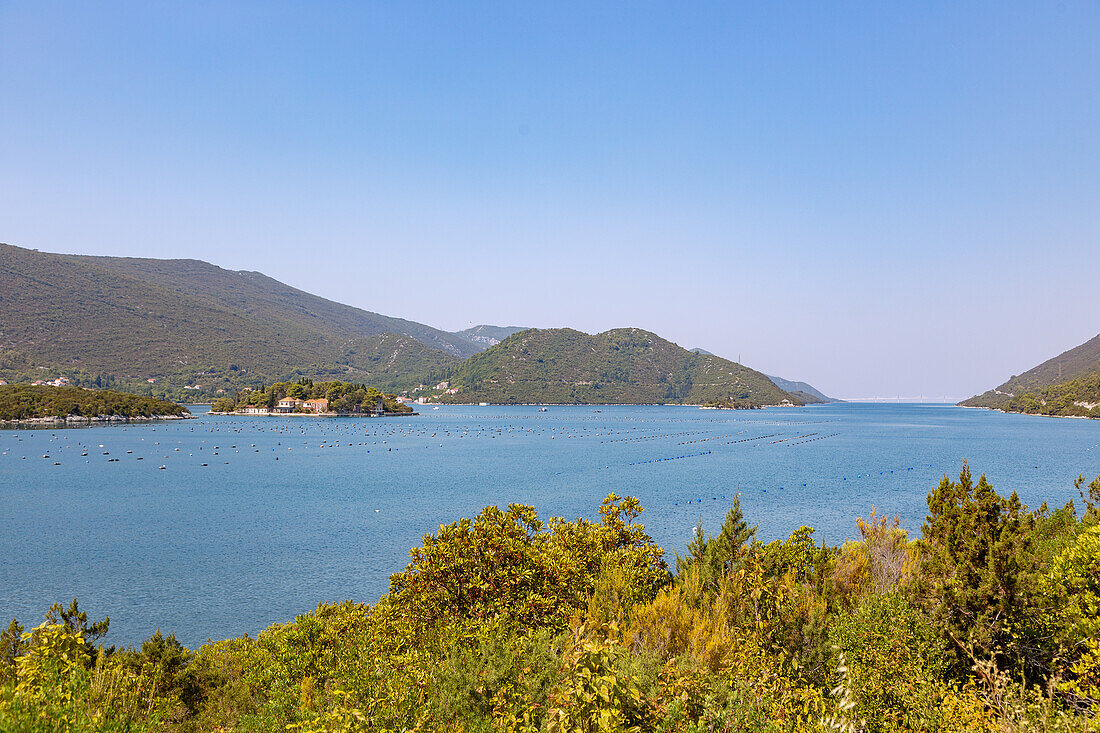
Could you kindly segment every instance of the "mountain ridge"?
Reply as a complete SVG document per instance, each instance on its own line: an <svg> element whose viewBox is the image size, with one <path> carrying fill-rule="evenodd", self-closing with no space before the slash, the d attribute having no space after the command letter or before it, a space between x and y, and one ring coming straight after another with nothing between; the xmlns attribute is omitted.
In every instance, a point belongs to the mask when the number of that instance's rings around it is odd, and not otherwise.
<svg viewBox="0 0 1100 733"><path fill-rule="evenodd" d="M483 324L455 334L414 322L346 306L297 289L257 271L227 269L196 259L163 260L46 253L0 244L0 379L29 382L63 376L73 385L125 389L138 394L199 401L274 382L306 378L360 383L393 392L451 380L463 391L453 401L592 403L681 403L749 407L782 403L803 404L803 398L784 391L761 373L713 355L694 353L641 328L623 328L592 335L571 329L528 329ZM501 353L518 360L510 367L499 362Z"/></svg>
<svg viewBox="0 0 1100 733"><path fill-rule="evenodd" d="M305 376L371 382L381 388L402 385L414 374L444 367L458 357L409 336L381 330L393 325L427 340L459 344L464 355L476 349L449 333L409 321L380 316L305 294L262 274L231 271L197 260L148 260L140 258L102 258L41 252L0 244L0 377L10 381L65 374L82 386L117 386L142 394L206 397L254 383ZM272 292L259 292L270 283L278 284Z"/></svg>
<svg viewBox="0 0 1100 733"><path fill-rule="evenodd" d="M331 334L350 338L391 333L407 335L430 347L439 349L459 358L470 356L478 350L466 340L454 334L419 323L338 303L291 286L261 272L249 270L231 270L197 259L163 259L80 255L59 255L92 264L182 293L202 296L234 310L239 309L249 316L275 319L308 328L323 328Z"/></svg>

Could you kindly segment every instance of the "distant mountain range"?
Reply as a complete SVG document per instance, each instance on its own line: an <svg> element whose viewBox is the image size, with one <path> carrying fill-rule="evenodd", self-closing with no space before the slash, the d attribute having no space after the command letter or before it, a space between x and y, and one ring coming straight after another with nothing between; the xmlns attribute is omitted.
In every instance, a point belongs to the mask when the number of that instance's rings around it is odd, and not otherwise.
<svg viewBox="0 0 1100 733"><path fill-rule="evenodd" d="M483 349L496 345L515 333L526 330L526 327L510 326L479 325L454 333L460 337Z"/></svg>
<svg viewBox="0 0 1100 733"><path fill-rule="evenodd" d="M364 383L391 392L447 380L459 391L447 398L466 402L711 403L751 406L804 401L814 393L792 396L757 371L712 355L689 352L647 331L623 328L593 336L568 329L526 329L516 326L479 325L454 334L419 323L347 306L301 291L257 272L228 270L200 261L51 254L0 244L0 380L23 382L64 377L75 386L114 387L141 394L193 400L210 399L239 389L306 377Z"/></svg>
<svg viewBox="0 0 1100 733"><path fill-rule="evenodd" d="M799 396L805 404L822 404L840 402L841 400L829 397L818 390L806 382L789 380L776 376L768 375L773 382L782 389L788 392Z"/></svg>
<svg viewBox="0 0 1100 733"><path fill-rule="evenodd" d="M1002 385L959 403L964 406L992 408L1012 412L1061 416L1100 417L1100 334L1091 339L1017 376L1012 376Z"/></svg>
<svg viewBox="0 0 1100 733"><path fill-rule="evenodd" d="M780 377L767 375L770 380L781 389L797 397L805 404L820 404L833 403L843 401L827 396L806 382L788 380ZM697 347L690 350L695 353L712 356L712 352Z"/></svg>
<svg viewBox="0 0 1100 733"><path fill-rule="evenodd" d="M448 399L460 402L582 404L635 404L668 403L704 404L727 402L741 406L775 405L787 400L798 405L802 403L772 383L765 375L722 358L691 352L652 333L636 328L615 329L595 335L564 329L532 329L521 332L449 369L448 382L459 391Z"/></svg>

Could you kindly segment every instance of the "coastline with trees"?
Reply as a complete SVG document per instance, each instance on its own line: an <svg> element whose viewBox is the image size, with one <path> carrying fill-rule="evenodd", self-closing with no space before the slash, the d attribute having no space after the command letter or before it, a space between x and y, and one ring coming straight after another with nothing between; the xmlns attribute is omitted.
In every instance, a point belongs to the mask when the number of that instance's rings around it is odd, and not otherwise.
<svg viewBox="0 0 1100 733"><path fill-rule="evenodd" d="M214 402L211 407L210 414L239 415L303 415L326 416L357 416L362 417L392 415L413 415L412 408L402 403L394 396L365 385L334 381L316 382L306 377L293 382L280 382L256 389L245 388L231 397L224 397Z"/></svg>
<svg viewBox="0 0 1100 733"><path fill-rule="evenodd" d="M0 384L0 425L28 426L73 425L96 423L111 423L137 421L186 419L191 417L189 411L181 405L160 399L110 390L99 390L67 386L16 384Z"/></svg>

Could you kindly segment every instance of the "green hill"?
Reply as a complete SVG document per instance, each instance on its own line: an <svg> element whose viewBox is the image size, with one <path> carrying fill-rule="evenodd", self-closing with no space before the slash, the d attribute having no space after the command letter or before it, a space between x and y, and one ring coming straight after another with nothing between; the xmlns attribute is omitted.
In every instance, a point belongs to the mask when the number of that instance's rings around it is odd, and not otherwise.
<svg viewBox="0 0 1100 733"><path fill-rule="evenodd" d="M56 255L0 244L0 379L24 381L63 374L79 386L120 387L141 393L198 399L216 396L218 390L304 376L370 383L382 390L410 382L412 375L447 367L457 356L429 346L435 343L464 356L477 348L452 334L415 323L361 311L298 291L257 273L235 273L195 260L154 260Z"/></svg>
<svg viewBox="0 0 1100 733"><path fill-rule="evenodd" d="M800 401L783 391L761 373L718 357L691 352L648 332L632 327L591 335L570 329L530 329L519 333L451 368L447 377L458 393L445 397L449 401L460 402L582 404L640 404L663 403L707 404L728 401L744 406L758 406Z"/></svg>
<svg viewBox="0 0 1100 733"><path fill-rule="evenodd" d="M1100 334L1088 341L1017 376L1013 376L1002 385L960 403L965 406L998 409L1013 412L1062 416L1100 417Z"/></svg>

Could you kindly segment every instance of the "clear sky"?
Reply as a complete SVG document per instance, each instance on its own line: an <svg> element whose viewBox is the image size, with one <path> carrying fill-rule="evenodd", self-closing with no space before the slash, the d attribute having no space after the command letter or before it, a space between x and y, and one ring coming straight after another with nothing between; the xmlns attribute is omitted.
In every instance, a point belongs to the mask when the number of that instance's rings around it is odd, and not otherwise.
<svg viewBox="0 0 1100 733"><path fill-rule="evenodd" d="M840 396L969 396L1093 336L1100 326L1100 2L466 3L188 2L0 2L0 241L49 251L204 259L229 268L256 270L334 300L455 330L479 323L573 327L590 332L635 325Z"/></svg>

